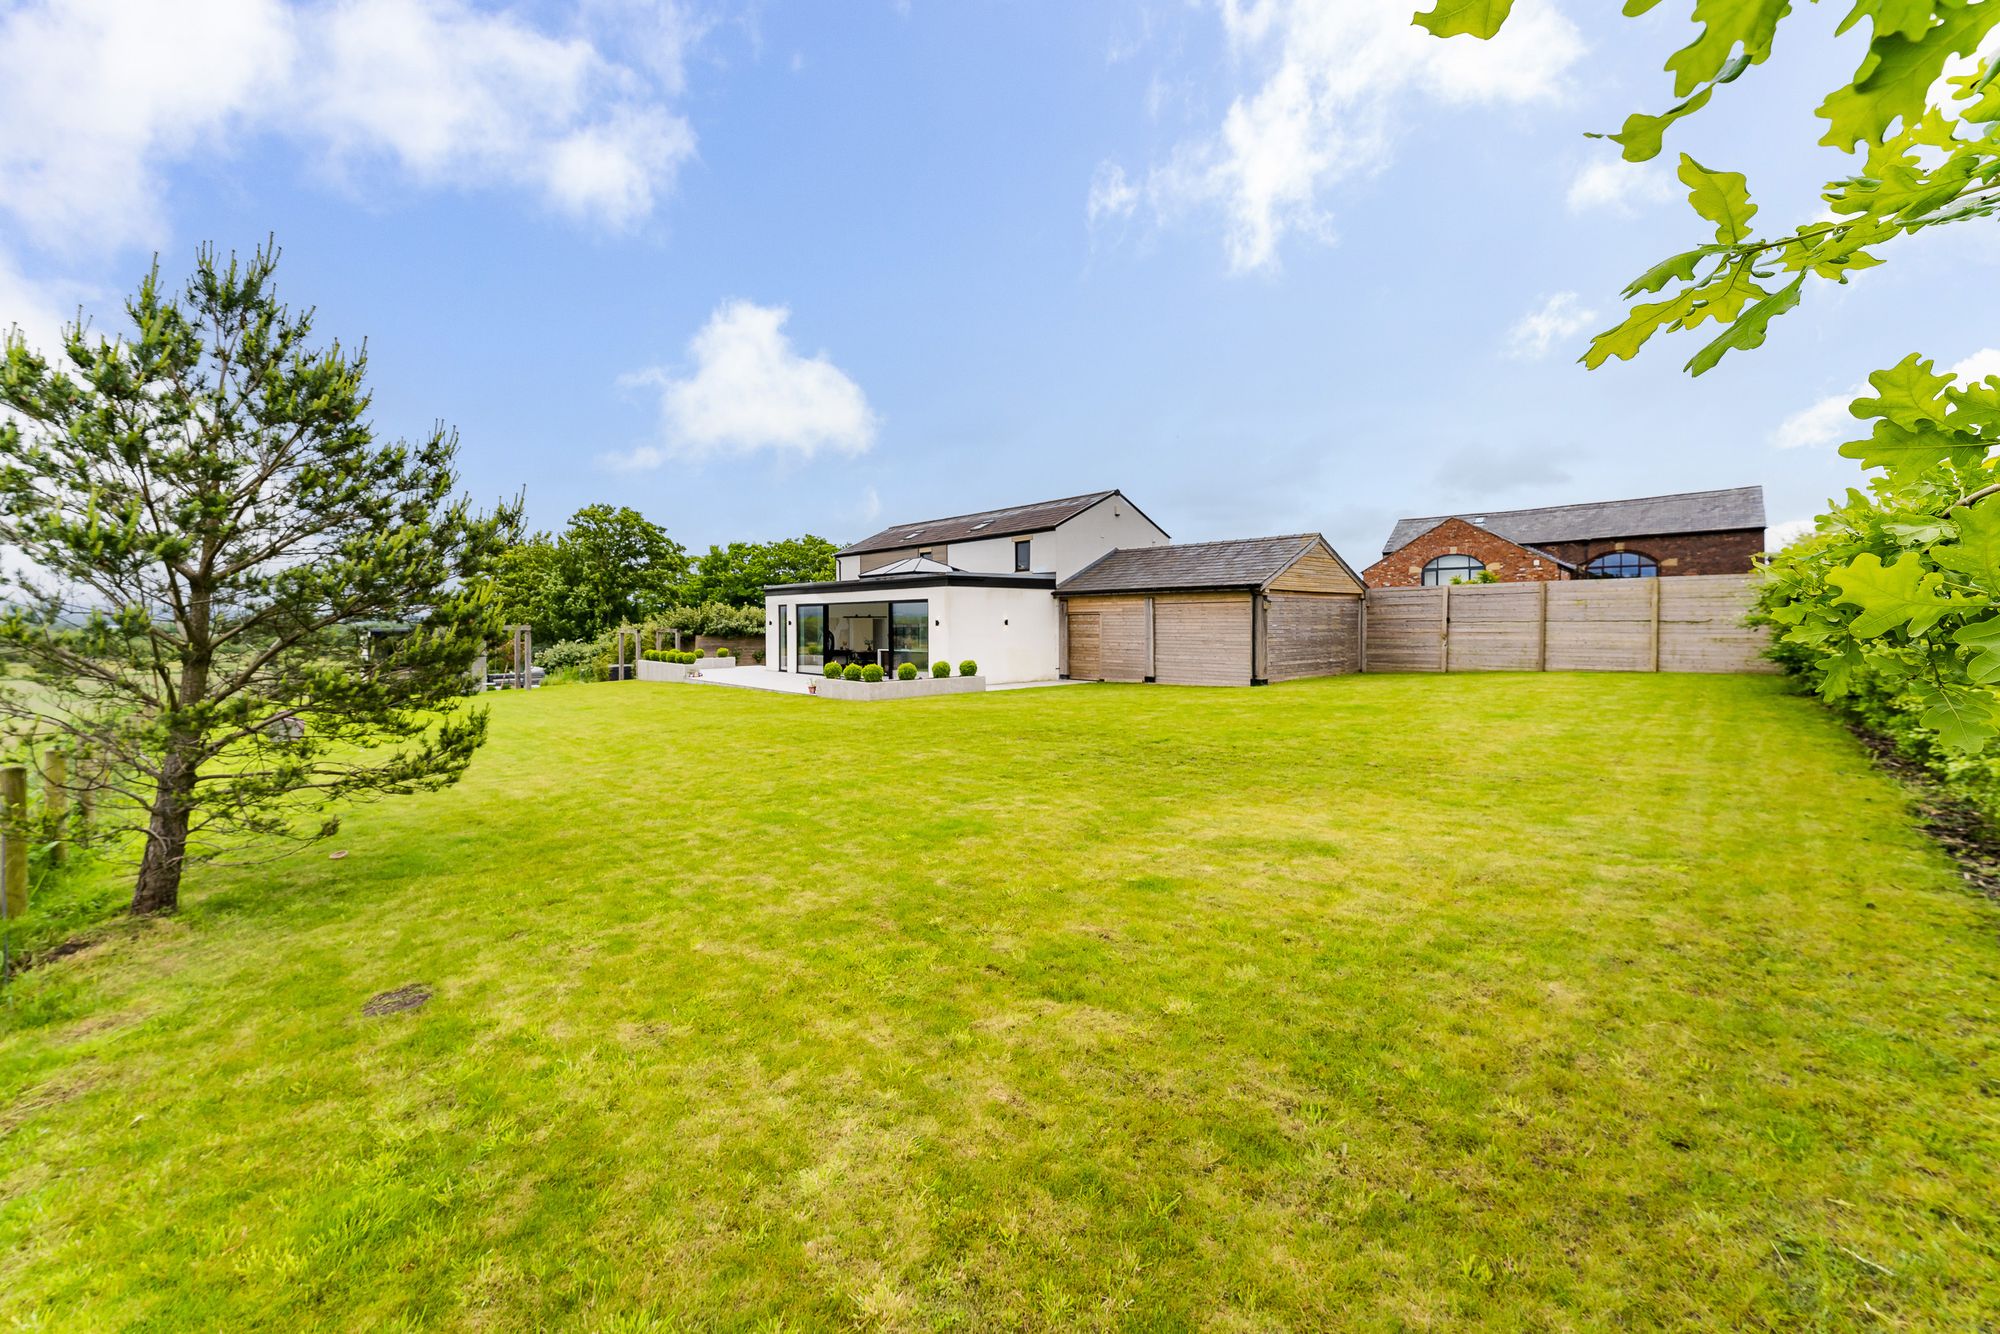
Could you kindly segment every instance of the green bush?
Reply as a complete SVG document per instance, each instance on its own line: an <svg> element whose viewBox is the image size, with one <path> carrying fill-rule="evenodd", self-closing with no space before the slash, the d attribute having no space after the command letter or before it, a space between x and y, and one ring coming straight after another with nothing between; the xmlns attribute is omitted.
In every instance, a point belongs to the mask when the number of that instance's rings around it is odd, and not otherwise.
<svg viewBox="0 0 2000 1334"><path fill-rule="evenodd" d="M871 683L879 683L884 679L884 673L882 667L874 662L862 667L861 676L864 681Z"/></svg>
<svg viewBox="0 0 2000 1334"><path fill-rule="evenodd" d="M897 678L905 681L915 680L918 675L917 669L914 664L905 662L897 667Z"/></svg>
<svg viewBox="0 0 2000 1334"><path fill-rule="evenodd" d="M829 659L824 666L824 675L829 679L836 679L842 677L843 670L840 664Z"/></svg>
<svg viewBox="0 0 2000 1334"><path fill-rule="evenodd" d="M945 678L951 676L951 668L949 663L942 660L934 661L931 667L931 673L934 678Z"/></svg>
<svg viewBox="0 0 2000 1334"><path fill-rule="evenodd" d="M967 677L977 675L978 666L975 660L968 659L959 663L959 675Z"/></svg>
<svg viewBox="0 0 2000 1334"><path fill-rule="evenodd" d="M863 668L858 664L850 663L845 668L843 674L844 679L851 681L858 681L863 679Z"/></svg>

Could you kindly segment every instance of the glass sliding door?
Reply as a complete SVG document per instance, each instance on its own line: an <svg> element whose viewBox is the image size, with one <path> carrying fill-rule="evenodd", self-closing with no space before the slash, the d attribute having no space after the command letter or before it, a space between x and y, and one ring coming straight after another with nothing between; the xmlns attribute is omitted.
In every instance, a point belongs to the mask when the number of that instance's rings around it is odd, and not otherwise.
<svg viewBox="0 0 2000 1334"><path fill-rule="evenodd" d="M800 672L817 673L823 669L825 657L826 606L817 604L806 604L797 607L797 667Z"/></svg>
<svg viewBox="0 0 2000 1334"><path fill-rule="evenodd" d="M893 602L890 609L890 645L892 652L891 670L907 662L915 666L921 671L928 669L928 633L930 618L927 601Z"/></svg>

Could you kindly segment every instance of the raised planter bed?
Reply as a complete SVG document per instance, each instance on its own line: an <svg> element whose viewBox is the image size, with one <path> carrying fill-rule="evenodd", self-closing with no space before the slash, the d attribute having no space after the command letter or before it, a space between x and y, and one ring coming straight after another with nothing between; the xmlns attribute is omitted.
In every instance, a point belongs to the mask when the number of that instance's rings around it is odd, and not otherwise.
<svg viewBox="0 0 2000 1334"><path fill-rule="evenodd" d="M642 659L638 662L636 679L643 682L681 682L686 680L690 672L699 672L704 670L733 668L738 664L735 658L704 658L694 664L669 663Z"/></svg>
<svg viewBox="0 0 2000 1334"><path fill-rule="evenodd" d="M922 676L914 680L886 679L880 682L850 681L844 679L822 678L813 682L813 693L820 697L841 700L880 701L983 692L988 688L984 676L938 678Z"/></svg>

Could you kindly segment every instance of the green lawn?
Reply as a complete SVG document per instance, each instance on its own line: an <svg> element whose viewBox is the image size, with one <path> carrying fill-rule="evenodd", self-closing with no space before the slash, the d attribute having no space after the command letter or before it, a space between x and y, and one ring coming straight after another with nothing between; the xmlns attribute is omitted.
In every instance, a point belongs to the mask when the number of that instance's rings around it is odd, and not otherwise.
<svg viewBox="0 0 2000 1334"><path fill-rule="evenodd" d="M1550 676L1359 677L1243 691L1101 686L866 706L691 686L588 685L494 698L494 741L458 790L360 808L338 844L351 852L193 876L186 912L20 978L0 1041L0 1321L49 1328L711 1327L1214 1328L1991 1327L2000 1322L2000 910L1965 889L1836 722L1768 677ZM364 1019L370 994L420 981L437 993L421 1011Z"/></svg>

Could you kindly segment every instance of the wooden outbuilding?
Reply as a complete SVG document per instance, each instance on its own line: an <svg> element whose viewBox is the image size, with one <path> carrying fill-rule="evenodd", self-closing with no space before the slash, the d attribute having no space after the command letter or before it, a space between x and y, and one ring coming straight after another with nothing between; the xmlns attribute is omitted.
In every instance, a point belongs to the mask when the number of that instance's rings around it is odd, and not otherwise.
<svg viewBox="0 0 2000 1334"><path fill-rule="evenodd" d="M1357 671L1361 667L1364 587L1356 574L1320 534L1117 549L1056 585L1062 609L1062 673L1067 679L1202 685L1248 685Z"/></svg>

